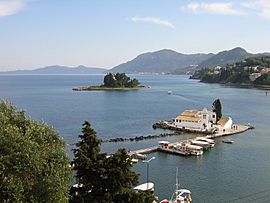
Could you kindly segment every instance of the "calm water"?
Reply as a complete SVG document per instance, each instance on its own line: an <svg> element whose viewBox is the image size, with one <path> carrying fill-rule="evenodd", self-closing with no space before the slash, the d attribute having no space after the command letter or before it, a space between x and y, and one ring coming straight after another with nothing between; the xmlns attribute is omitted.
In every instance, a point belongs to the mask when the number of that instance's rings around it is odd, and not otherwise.
<svg viewBox="0 0 270 203"><path fill-rule="evenodd" d="M270 107L270 96L265 96L265 92L261 90L226 87L215 84L205 84L192 80L188 80L186 76L135 75L143 84L152 86L151 88L137 91L119 92L102 91L92 92L74 92L70 89L75 86L88 85L94 85L102 83L102 75L85 76L79 75L77 76L0 76L0 98L9 100L19 108L26 109L28 114L34 119L43 120L54 126L67 143L73 143L77 141L77 136L80 132L83 121L89 120L98 133L99 138L108 139L112 137L130 137L141 135L157 134L162 131L154 131L151 126L156 121L173 118L185 109L196 108L200 109L205 106L211 108L212 103L216 98L220 98L223 106L223 114L231 116L236 123L250 123L255 126L255 130L231 137L236 143L232 145L225 144L219 139L214 149L200 157L183 157L159 153L148 155L157 157L150 164L150 179L156 183L156 193L161 198L170 198L174 188L176 167L179 167L179 179L182 186L191 190L193 195L193 202L270 202ZM148 141L117 143L109 143L102 146L103 150L110 153L121 147L129 149L136 149L156 145L159 140L146 140ZM146 164L139 163L134 166L134 170L141 173L140 181L146 181ZM166 138L172 141L193 137L195 135L184 135L177 137ZM166 91L172 91L173 95L168 95Z"/></svg>

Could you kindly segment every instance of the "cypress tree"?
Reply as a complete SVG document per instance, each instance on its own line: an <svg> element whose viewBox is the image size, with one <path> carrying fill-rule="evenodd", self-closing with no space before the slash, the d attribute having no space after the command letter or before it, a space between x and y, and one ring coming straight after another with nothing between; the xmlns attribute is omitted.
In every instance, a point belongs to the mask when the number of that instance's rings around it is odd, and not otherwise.
<svg viewBox="0 0 270 203"><path fill-rule="evenodd" d="M217 113L216 114L216 119L217 117L216 122L217 122L221 119L222 115L222 107L221 103L219 99L216 99L213 103L213 112Z"/></svg>

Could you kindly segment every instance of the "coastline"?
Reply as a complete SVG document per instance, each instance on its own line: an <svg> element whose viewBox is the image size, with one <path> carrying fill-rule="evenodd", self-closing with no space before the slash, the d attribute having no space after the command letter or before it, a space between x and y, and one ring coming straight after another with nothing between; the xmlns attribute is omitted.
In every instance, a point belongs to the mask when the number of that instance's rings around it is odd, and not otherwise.
<svg viewBox="0 0 270 203"><path fill-rule="evenodd" d="M200 79L192 78L188 78L194 80L199 80L199 82L209 84L218 84L231 87L242 88L248 88L246 89L253 88L263 90L270 90L270 85L260 85L245 83L233 83L227 82L229 83L217 82L211 82L201 81Z"/></svg>
<svg viewBox="0 0 270 203"><path fill-rule="evenodd" d="M144 88L145 88L145 86L129 87L119 87L115 88L111 87L97 86L81 86L79 87L75 87L71 89L74 91L123 91L134 90L138 90Z"/></svg>

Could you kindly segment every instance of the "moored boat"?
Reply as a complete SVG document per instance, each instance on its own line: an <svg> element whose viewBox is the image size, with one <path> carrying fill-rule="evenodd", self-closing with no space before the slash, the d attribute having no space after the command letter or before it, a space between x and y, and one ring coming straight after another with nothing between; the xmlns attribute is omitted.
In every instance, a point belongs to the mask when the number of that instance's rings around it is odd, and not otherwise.
<svg viewBox="0 0 270 203"><path fill-rule="evenodd" d="M231 140L222 140L223 143L232 144L235 142Z"/></svg>
<svg viewBox="0 0 270 203"><path fill-rule="evenodd" d="M193 140L191 141L192 145L195 145L203 147L203 150L207 150L211 147L210 143L203 141Z"/></svg>
<svg viewBox="0 0 270 203"><path fill-rule="evenodd" d="M189 150L191 155L199 156L203 155L203 147L195 145L193 145L189 144L188 146L187 144L187 150Z"/></svg>
<svg viewBox="0 0 270 203"><path fill-rule="evenodd" d="M187 189L177 189L179 188L178 179L178 170L177 168L176 179L176 187L175 191L172 196L170 200L165 199L160 202L161 203L191 203L192 201L191 195L191 191Z"/></svg>
<svg viewBox="0 0 270 203"><path fill-rule="evenodd" d="M212 139L207 138L203 137L196 137L195 140L200 141L208 142L212 148L213 147L215 146L215 141Z"/></svg>

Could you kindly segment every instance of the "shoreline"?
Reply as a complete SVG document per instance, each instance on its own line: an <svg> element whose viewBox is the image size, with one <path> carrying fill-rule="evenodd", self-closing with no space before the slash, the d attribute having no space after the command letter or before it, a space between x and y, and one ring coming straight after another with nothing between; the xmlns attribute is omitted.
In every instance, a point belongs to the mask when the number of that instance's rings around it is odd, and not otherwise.
<svg viewBox="0 0 270 203"><path fill-rule="evenodd" d="M146 88L145 86L129 87L119 87L115 88L111 87L95 86L81 86L79 87L75 87L71 89L74 91L124 91L133 90L137 90L141 89Z"/></svg>
<svg viewBox="0 0 270 203"><path fill-rule="evenodd" d="M240 88L254 89L265 90L270 90L270 85L258 85L254 84L242 83L233 83L227 82L229 83L215 82L211 82L201 81L200 79L192 78L188 78L194 80L199 80L199 82L209 84L217 84L225 86Z"/></svg>

